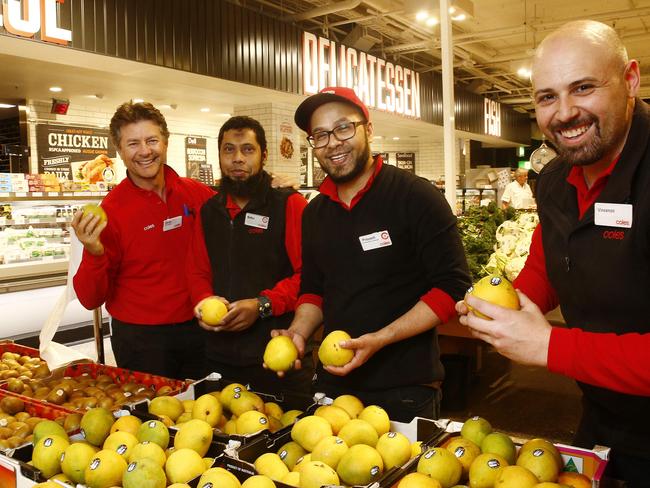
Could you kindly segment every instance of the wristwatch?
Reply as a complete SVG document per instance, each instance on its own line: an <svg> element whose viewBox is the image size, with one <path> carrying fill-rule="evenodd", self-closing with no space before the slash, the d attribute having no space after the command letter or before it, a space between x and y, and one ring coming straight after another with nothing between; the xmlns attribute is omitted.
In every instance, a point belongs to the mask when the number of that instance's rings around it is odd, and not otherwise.
<svg viewBox="0 0 650 488"><path fill-rule="evenodd" d="M262 319L266 319L272 315L272 306L271 302L269 298L265 296L258 296L257 298L258 302L258 306L259 316Z"/></svg>

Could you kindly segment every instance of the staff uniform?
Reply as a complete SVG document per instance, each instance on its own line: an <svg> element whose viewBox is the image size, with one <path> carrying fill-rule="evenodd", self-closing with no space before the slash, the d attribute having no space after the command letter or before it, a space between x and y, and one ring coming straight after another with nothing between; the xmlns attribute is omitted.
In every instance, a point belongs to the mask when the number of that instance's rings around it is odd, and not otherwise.
<svg viewBox="0 0 650 488"><path fill-rule="evenodd" d="M349 207L339 200L335 183L328 177L320 187L321 194L309 203L303 218L303 270L299 303L306 302L322 307L324 319L324 335L336 329L346 330L353 337L380 330L408 311L420 300L424 301L444 323L453 315L455 301L461 298L470 284L467 266L455 219L447 203L438 190L425 180L397 168L384 165L379 155L375 160L373 174L365 187L354 198ZM432 392L413 396L414 387L442 381L444 373L439 357L436 328L391 345L380 350L365 364L343 377L331 375L319 367L317 389L338 394L342 392L358 394L363 402L366 397L388 409L390 417L409 421L415 413L422 414L420 407L432 399ZM425 414L432 417L433 409Z"/></svg>
<svg viewBox="0 0 650 488"><path fill-rule="evenodd" d="M200 372L196 363L196 347L202 347L202 331L193 319L193 312L189 293L185 284L184 265L195 216L201 206L214 192L199 182L179 176L172 168L164 165L166 202L154 192L139 188L127 177L104 198L102 205L107 214L108 224L100 236L106 252L100 256L94 256L84 250L81 264L73 280L75 290L80 302L88 309L97 308L104 303L112 318L112 343L118 366L174 377L196 377Z"/></svg>
<svg viewBox="0 0 650 488"><path fill-rule="evenodd" d="M295 190L271 188L271 177L264 171L259 187L244 209L239 208L230 195L220 192L205 203L195 224L191 258L188 262L188 275L193 304L211 295L223 296L231 302L263 295L271 300L272 316L264 319L260 318L249 328L243 331L210 333L206 347L207 366L230 380L249 382L257 391L270 392L288 390L309 392L313 370L306 362L302 370L288 372L285 378L278 379L276 373L262 369L262 357L272 329L286 329L292 320L299 288L301 263L301 215L308 202Z"/></svg>
<svg viewBox="0 0 650 488"><path fill-rule="evenodd" d="M650 329L647 310L647 295L650 278L650 261L648 257L650 226L647 216L650 209L650 151L647 144L650 131L650 112L646 104L637 99L631 128L621 155L588 190L581 169L556 160L543 169L538 180L538 204L540 221L527 263L515 285L539 304L544 312L558 300L568 325L586 331L587 335L571 330L553 329L549 346L548 365L551 370L577 374L578 383L583 392L584 412L576 443L592 448L595 443L612 447L614 465L628 482L646 480L644 467L650 459L650 425L642 420L650 409L648 386L647 346ZM602 203L632 205L633 217L630 227L595 225L594 206L595 201ZM598 346L596 350L581 357L566 357L576 351L576 343L582 336ZM628 386L615 388L618 379ZM576 352L586 350L583 344Z"/></svg>
<svg viewBox="0 0 650 488"><path fill-rule="evenodd" d="M516 181L512 181L507 185L501 198L502 202L509 203L513 208L518 209L524 208L528 206L528 202L533 202L533 195L530 187L527 182L522 186Z"/></svg>

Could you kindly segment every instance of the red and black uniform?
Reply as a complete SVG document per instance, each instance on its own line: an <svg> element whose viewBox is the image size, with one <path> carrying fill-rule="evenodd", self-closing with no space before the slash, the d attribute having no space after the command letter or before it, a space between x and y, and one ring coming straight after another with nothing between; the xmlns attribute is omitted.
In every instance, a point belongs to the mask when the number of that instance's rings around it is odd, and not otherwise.
<svg viewBox="0 0 650 488"><path fill-rule="evenodd" d="M105 304L112 318L112 344L118 366L178 378L196 378L203 369L196 363L196 349L202 342L203 332L193 319L192 305L184 277L185 261L195 216L203 204L214 192L204 185L188 178L181 177L170 167L164 165L166 201L162 200L156 193L139 188L127 177L106 196L101 204L107 214L109 224L100 236L106 252L100 256L94 256L84 250L82 261L73 281L76 294L84 307L93 309Z"/></svg>
<svg viewBox="0 0 650 488"><path fill-rule="evenodd" d="M559 301L566 323L578 330L553 328L547 361L550 369L575 376L583 392L583 419L577 435L577 444L592 448L594 443L610 446L625 479L630 482L642 473L624 467L634 465L636 459L650 460L650 425L642 420L650 409L648 390L650 375L646 357L650 324L647 311L648 284L650 280L650 220L646 217L650 211L650 151L647 144L650 131L650 113L647 105L637 99L631 128L621 155L588 190L581 169L556 160L545 167L538 179L537 200L541 226L535 232L530 257L515 284L545 311ZM595 202L633 205L632 224L630 228L595 225L594 206ZM577 346L578 340L586 340L585 344ZM587 349L593 343L595 350Z"/></svg>
<svg viewBox="0 0 650 488"><path fill-rule="evenodd" d="M323 309L325 335L334 330L343 329L353 337L380 330L407 312L420 300L426 303L444 323L453 315L455 301L462 297L470 284L467 266L455 219L445 199L437 189L426 180L391 166L384 165L378 156L374 164L374 172L365 187L354 198L349 207L339 200L335 184L328 177L320 187L321 194L309 203L303 218L303 270L299 303L306 302L319 306ZM439 357L436 329L432 329L381 349L365 364L343 377L331 375L319 367L317 388L331 394L352 393L384 406L391 417L408 421L417 413L431 417L434 411L422 412L420 407L433 399L431 390L419 396L413 393L418 385L427 385L442 380L444 373Z"/></svg>
<svg viewBox="0 0 650 488"><path fill-rule="evenodd" d="M275 373L262 368L262 357L272 329L288 328L295 309L300 280L301 260L301 224L302 214L307 202L301 195L293 190L271 188L271 177L264 171L260 185L245 207L241 210L228 194L220 192L205 203L195 225L192 247L192 257L188 263L188 280L194 305L210 295L222 296L231 302L263 295L271 300L273 316L263 319L259 319L249 328L243 331L210 333L206 348L206 363L210 370L218 372L227 379L248 382L258 391L269 392L285 390L310 391L312 368L306 363L303 370L291 371L281 380Z"/></svg>

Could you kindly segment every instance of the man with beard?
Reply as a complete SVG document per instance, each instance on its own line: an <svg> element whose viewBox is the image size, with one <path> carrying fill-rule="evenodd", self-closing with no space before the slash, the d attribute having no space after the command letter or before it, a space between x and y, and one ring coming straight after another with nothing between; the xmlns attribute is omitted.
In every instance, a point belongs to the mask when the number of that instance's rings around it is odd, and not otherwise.
<svg viewBox="0 0 650 488"><path fill-rule="evenodd" d="M650 259L648 252L650 193L649 107L636 96L641 82L638 61L628 59L626 51L613 28L595 21L580 21L567 24L545 38L536 51L532 73L537 122L560 155L543 169L537 181L537 199L540 223L534 234L527 263L514 284L520 291L521 311L510 311L468 296L466 303L494 320L486 321L469 312L462 302L456 305L462 321L480 338L494 345L500 353L522 363L543 366L576 379L583 393L583 415L574 443L591 448L595 443L613 448L609 466L613 476L627 481L631 487L648 486L647 466L650 461L650 425L643 420L650 409L650 369L646 358L650 347L650 324L647 312ZM542 314L559 304L569 328L551 327Z"/></svg>
<svg viewBox="0 0 650 488"><path fill-rule="evenodd" d="M222 175L217 194L205 203L197 217L188 268L188 282L199 323L205 329L212 332L206 344L206 362L210 371L219 372L224 378L251 384L256 391L277 392L284 390L309 392L312 374L308 364L303 370L289 372L284 381L262 367L262 357L272 329L286 327L292 319L299 287L301 263L301 217L307 201L295 190L271 188L271 176L263 169L268 153L265 132L259 122L249 117L237 116L231 118L221 127L218 137L220 166ZM225 302L229 312L217 326L211 327L201 320L200 309L204 300L215 296Z"/></svg>
<svg viewBox="0 0 650 488"><path fill-rule="evenodd" d="M309 135L307 139L327 177L320 187L321 194L310 202L303 217L303 266L299 302L294 320L288 330L273 332L291 336L302 358L305 343L320 325L324 325L323 335L339 328L348 332L353 339L340 342L340 347L353 351L353 358L345 366L319 366L316 389L333 397L345 393L357 395L364 403L381 405L393 420L409 421L416 415L433 418L439 415L440 386L444 374L440 359L435 327L454 315L454 301L463 295L470 283L467 266L455 218L441 193L427 181L408 172L384 164L380 156L372 157L369 144L373 131L367 108L350 88L327 88L303 101L295 113L295 123Z"/></svg>

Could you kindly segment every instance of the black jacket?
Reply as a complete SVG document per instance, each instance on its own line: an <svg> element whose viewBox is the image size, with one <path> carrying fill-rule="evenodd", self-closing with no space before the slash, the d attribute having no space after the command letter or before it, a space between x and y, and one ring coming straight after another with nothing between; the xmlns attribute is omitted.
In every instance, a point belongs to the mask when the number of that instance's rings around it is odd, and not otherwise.
<svg viewBox="0 0 650 488"><path fill-rule="evenodd" d="M214 293L231 301L257 297L262 290L274 287L277 282L294 274L285 246L286 212L287 198L296 191L287 189L273 189L270 185L270 177L265 171L259 189L242 211L232 221L226 207L226 193L220 192L207 201L201 209L201 215L204 235L212 270ZM207 357L220 362L244 366L260 365L265 346L270 338L270 330L277 328L287 328L293 317L292 313L257 321L249 329L239 332L216 334L214 339L209 341L206 348ZM270 218L268 228L264 230L244 224L247 212Z"/></svg>
<svg viewBox="0 0 650 488"><path fill-rule="evenodd" d="M381 329L408 311L432 288L439 288L456 300L461 298L470 284L465 257L453 214L441 193L427 181L392 166L384 165L376 176L369 190L350 211L323 194L310 202L303 215L303 264L301 292L319 295L323 298L324 334L337 329L345 330L353 337ZM334 376L320 369L317 380L350 390L370 391L409 385L426 384L443 378L444 372L440 362L436 329L418 335L383 348L365 364L344 377ZM388 231L392 245L364 251L359 238L381 231Z"/></svg>
<svg viewBox="0 0 650 488"><path fill-rule="evenodd" d="M548 278L558 295L563 315L569 326L600 333L650 333L650 317L648 311L648 293L650 289L650 152L648 145L650 130L650 111L646 104L637 99L630 131L619 161L597 201L605 203L633 204L633 222L631 228L596 226L594 222L594 207L589 208L580 220L575 188L566 181L571 166L557 159L548 164L539 176L537 186L537 199ZM637 456L650 457L650 425L646 418L650 408L650 398L623 394L579 382L589 413L603 420L599 430L599 443Z"/></svg>

